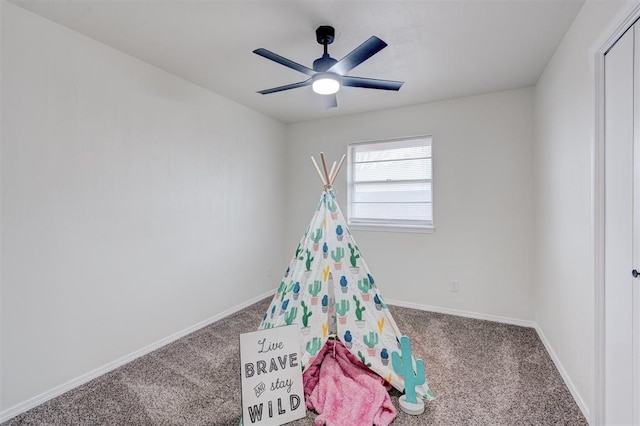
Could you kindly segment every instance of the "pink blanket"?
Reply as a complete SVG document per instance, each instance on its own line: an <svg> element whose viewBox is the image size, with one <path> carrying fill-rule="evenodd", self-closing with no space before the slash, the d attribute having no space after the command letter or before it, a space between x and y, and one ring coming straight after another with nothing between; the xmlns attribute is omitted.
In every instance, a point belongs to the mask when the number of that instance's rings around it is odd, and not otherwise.
<svg viewBox="0 0 640 426"><path fill-rule="evenodd" d="M314 410L319 414L314 421L316 426L362 426L366 425L387 426L396 418L396 411L387 392L390 387L386 381L367 368L363 363L350 353L342 343L328 340L312 363L303 375L304 389L307 407Z"/></svg>

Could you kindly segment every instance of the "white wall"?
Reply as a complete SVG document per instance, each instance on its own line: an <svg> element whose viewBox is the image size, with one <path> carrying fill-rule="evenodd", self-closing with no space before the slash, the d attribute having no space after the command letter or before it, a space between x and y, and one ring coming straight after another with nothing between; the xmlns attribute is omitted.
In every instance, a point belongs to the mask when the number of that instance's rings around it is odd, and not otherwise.
<svg viewBox="0 0 640 426"><path fill-rule="evenodd" d="M266 267L282 268L288 260L282 249L285 170L283 166L285 125L5 2L2 25L2 100L3 120L1 154L1 254L2 411L148 345L273 289L279 277L266 279Z"/></svg>
<svg viewBox="0 0 640 426"><path fill-rule="evenodd" d="M533 180L531 160L533 153L533 90L528 88L421 105L290 125L287 131L288 219L287 249L292 254L311 217L322 187L309 159L323 150L331 162L347 151L347 143L426 134L434 135L434 217L436 229L435 234L418 234L360 231L353 233L386 298L401 301L523 320L533 320L532 301ZM336 192L346 215L346 170L343 169L336 183ZM460 293L450 293L448 283L453 279L460 281Z"/></svg>
<svg viewBox="0 0 640 426"><path fill-rule="evenodd" d="M539 80L535 90L535 218L536 222L535 259L535 320L561 366L579 404L588 417L593 403L594 339L594 250L593 205L595 108L594 47L606 27L622 7L622 2L587 1Z"/></svg>

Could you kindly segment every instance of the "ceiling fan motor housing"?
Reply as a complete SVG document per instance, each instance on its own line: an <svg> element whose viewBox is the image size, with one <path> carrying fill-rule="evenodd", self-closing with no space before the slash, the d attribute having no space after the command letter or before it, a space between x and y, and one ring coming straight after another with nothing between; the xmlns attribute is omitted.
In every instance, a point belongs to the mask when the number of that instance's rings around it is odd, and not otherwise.
<svg viewBox="0 0 640 426"><path fill-rule="evenodd" d="M319 72L323 72L327 70L337 62L338 61L331 57L326 53L320 58L316 59L313 63L313 70Z"/></svg>

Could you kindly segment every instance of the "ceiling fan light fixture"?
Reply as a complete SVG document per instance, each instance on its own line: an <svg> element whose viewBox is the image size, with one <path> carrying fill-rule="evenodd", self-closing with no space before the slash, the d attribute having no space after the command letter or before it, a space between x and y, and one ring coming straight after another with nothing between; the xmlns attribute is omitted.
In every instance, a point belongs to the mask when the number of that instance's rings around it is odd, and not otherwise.
<svg viewBox="0 0 640 426"><path fill-rule="evenodd" d="M313 76L312 90L316 93L322 95L329 95L334 94L338 92L340 88L340 84L338 80L334 74L330 73L318 73Z"/></svg>

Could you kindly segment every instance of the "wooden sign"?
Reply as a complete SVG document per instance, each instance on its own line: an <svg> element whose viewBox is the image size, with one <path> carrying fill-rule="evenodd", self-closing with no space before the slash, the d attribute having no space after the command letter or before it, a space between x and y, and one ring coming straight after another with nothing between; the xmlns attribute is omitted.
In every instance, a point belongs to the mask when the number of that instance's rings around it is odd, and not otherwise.
<svg viewBox="0 0 640 426"><path fill-rule="evenodd" d="M240 350L242 369L242 392L243 422L244 426L253 425L280 425L306 416L306 406L304 398L302 374L299 351L299 326L292 325L275 328L266 329L240 335Z"/></svg>

